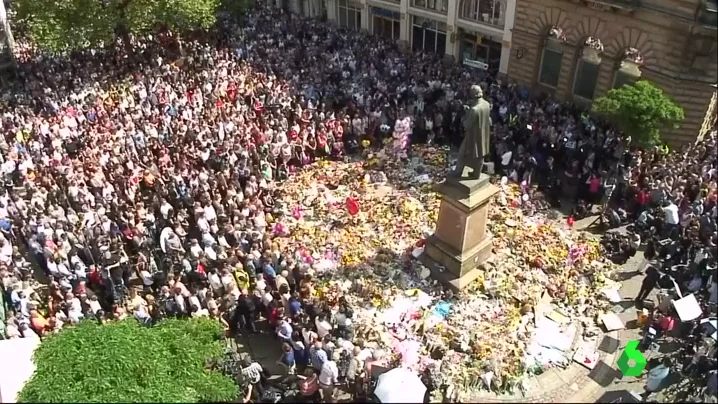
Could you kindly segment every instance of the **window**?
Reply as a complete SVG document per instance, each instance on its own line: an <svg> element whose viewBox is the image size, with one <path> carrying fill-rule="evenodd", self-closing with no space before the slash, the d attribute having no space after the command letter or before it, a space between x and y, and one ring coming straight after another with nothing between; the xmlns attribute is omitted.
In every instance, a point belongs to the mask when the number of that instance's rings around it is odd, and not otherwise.
<svg viewBox="0 0 718 404"><path fill-rule="evenodd" d="M505 13L506 5L505 0L462 0L459 10L459 18L499 27L503 27L505 22Z"/></svg>
<svg viewBox="0 0 718 404"><path fill-rule="evenodd" d="M573 93L575 95L588 100L592 100L594 95L596 85L599 71L599 64L590 63L584 60L579 60L577 72L575 80Z"/></svg>
<svg viewBox="0 0 718 404"><path fill-rule="evenodd" d="M446 14L448 10L448 0L412 0L412 6L415 7L425 9L439 13Z"/></svg>
<svg viewBox="0 0 718 404"><path fill-rule="evenodd" d="M550 49L544 49L541 61L539 76L539 83L554 88L558 86L563 55L562 52Z"/></svg>
<svg viewBox="0 0 718 404"><path fill-rule="evenodd" d="M412 38L412 48L417 51L423 51L435 53L441 55L445 54L446 46L446 25L447 24L415 16L413 17Z"/></svg>
<svg viewBox="0 0 718 404"><path fill-rule="evenodd" d="M641 66L643 62L643 57L640 52L640 51L634 48L629 48L625 51L624 58L621 62L619 67L615 74L614 79L613 88L618 88L628 84L634 84L641 76Z"/></svg>
<svg viewBox="0 0 718 404"><path fill-rule="evenodd" d="M345 27L351 30L357 30L361 29L361 8L350 5L346 0L340 0L337 4L338 22L341 27Z"/></svg>
<svg viewBox="0 0 718 404"><path fill-rule="evenodd" d="M619 69L616 73L614 80L613 88L619 88L627 84L635 84L639 77L632 74L627 73Z"/></svg>
<svg viewBox="0 0 718 404"><path fill-rule="evenodd" d="M342 27L346 27L347 25L347 17L346 8L343 8L339 7L338 14L338 18L339 26Z"/></svg>
<svg viewBox="0 0 718 404"><path fill-rule="evenodd" d="M372 7L373 18L372 25L372 32L376 35L381 36L390 40L398 40L400 37L400 14L396 12L379 8Z"/></svg>

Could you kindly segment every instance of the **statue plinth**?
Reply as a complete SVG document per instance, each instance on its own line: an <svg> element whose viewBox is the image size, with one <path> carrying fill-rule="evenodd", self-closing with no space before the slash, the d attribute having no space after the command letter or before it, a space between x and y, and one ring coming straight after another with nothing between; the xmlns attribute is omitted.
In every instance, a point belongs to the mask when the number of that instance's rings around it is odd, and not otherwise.
<svg viewBox="0 0 718 404"><path fill-rule="evenodd" d="M457 179L449 178L444 182L436 185L436 189L442 196L436 230L426 241L424 252L421 257L422 262L431 270L432 277L456 291L460 291L476 279L480 273L479 266L491 256L492 246L491 238L487 233L486 224L489 206L492 197L498 192L499 188L489 182L489 175L482 174L478 179Z"/></svg>

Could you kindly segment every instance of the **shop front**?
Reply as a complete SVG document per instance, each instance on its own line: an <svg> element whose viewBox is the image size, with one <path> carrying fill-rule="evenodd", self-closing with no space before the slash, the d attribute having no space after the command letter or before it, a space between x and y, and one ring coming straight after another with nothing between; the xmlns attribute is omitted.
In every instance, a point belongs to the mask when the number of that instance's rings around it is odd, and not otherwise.
<svg viewBox="0 0 718 404"><path fill-rule="evenodd" d="M377 7L370 7L372 18L371 22L372 26L372 34L383 37L387 39L396 41L400 39L401 24L400 23L400 13L398 12Z"/></svg>
<svg viewBox="0 0 718 404"><path fill-rule="evenodd" d="M473 68L490 71L494 73L498 71L500 63L502 48L501 43L493 40L489 36L485 36L479 33L469 31L459 28L460 42L460 56L462 64Z"/></svg>
<svg viewBox="0 0 718 404"><path fill-rule="evenodd" d="M422 51L434 53L440 55L444 55L446 51L446 32L447 30L446 23L417 16L412 16L412 48L416 51Z"/></svg>

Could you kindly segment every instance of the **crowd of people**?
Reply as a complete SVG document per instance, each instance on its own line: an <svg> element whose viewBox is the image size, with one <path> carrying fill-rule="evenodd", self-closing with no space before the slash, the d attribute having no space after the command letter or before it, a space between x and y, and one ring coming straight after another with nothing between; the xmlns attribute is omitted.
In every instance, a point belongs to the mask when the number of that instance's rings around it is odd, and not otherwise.
<svg viewBox="0 0 718 404"><path fill-rule="evenodd" d="M303 167L323 160L360 158L365 152L389 147L400 158L410 158L414 143L460 144L463 101L471 84L480 83L492 105L493 149L488 169L528 186L538 184L555 203L566 197L579 201L576 214L588 214L595 203L609 224L629 219L648 231L649 257L659 256L668 267L695 261L678 281L701 280L699 287L715 303L714 277L716 250L716 134L704 142L675 151L641 150L603 122L596 121L575 107L546 98L530 98L526 89L456 64L446 65L438 55L404 52L398 44L259 5L238 24L223 20L212 33L182 37L166 32L133 41L137 54L128 57L119 50L94 50L57 58L35 54L19 67L19 78L3 91L1 135L3 194L0 198L0 273L13 314L4 323L3 338L39 338L85 319L119 320L132 316L149 325L167 316L207 316L223 323L229 332L258 332L255 321L265 317L282 345L282 363L288 372L304 375L307 396L319 391L328 402L341 380L356 397L365 394L372 365L389 366L384 353L352 335L352 308L341 295L317 298L312 270L298 252L281 250L274 219L292 213L283 203L281 182ZM34 266L50 281L41 298L33 279ZM257 395L263 393L257 367L246 362ZM618 252L634 253L639 246L630 243ZM654 287L648 277L639 300Z"/></svg>

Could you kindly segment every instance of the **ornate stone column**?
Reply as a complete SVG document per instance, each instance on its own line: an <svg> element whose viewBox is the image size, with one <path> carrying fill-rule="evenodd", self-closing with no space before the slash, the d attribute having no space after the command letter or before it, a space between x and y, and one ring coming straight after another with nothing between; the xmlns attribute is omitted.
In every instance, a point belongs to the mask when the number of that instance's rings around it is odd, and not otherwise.
<svg viewBox="0 0 718 404"><path fill-rule="evenodd" d="M447 27L445 49L445 58L450 59L458 58L459 52L458 29L456 25L458 9L458 0L455 1L449 1L448 6L446 24Z"/></svg>
<svg viewBox="0 0 718 404"><path fill-rule="evenodd" d="M411 39L411 17L409 13L409 0L400 0L400 40L403 45L409 47Z"/></svg>
<svg viewBox="0 0 718 404"><path fill-rule="evenodd" d="M327 20L336 22L337 20L337 7L336 0L327 0Z"/></svg>
<svg viewBox="0 0 718 404"><path fill-rule="evenodd" d="M504 75L508 75L508 68L512 50L512 33L516 12L516 0L507 0L506 5L504 25L504 31L502 41L502 49L499 67L499 74Z"/></svg>

